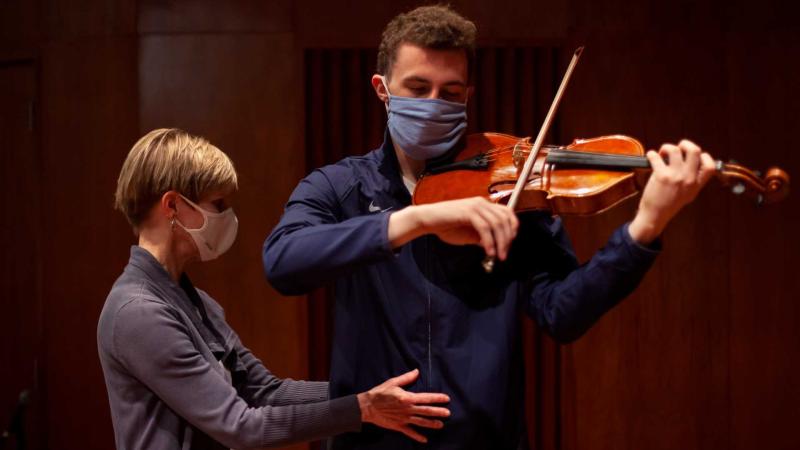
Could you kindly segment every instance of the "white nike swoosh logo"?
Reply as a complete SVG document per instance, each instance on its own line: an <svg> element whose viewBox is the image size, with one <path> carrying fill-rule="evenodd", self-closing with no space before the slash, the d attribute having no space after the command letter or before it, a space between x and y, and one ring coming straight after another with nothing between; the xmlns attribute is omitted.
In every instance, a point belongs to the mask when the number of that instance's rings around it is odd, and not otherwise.
<svg viewBox="0 0 800 450"><path fill-rule="evenodd" d="M374 201L371 201L370 205L368 207L369 212L373 213L374 212L384 212L389 210L393 208L391 207L385 209L381 209L381 207L374 204Z"/></svg>

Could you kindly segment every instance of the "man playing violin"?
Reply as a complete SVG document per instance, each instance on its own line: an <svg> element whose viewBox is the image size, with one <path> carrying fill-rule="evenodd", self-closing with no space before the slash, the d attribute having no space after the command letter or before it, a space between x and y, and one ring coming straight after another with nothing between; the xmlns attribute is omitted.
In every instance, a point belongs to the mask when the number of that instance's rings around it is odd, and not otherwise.
<svg viewBox="0 0 800 450"><path fill-rule="evenodd" d="M605 246L584 265L579 265L560 218L541 213L516 214L508 208L477 197L412 207L410 195L428 160L443 157L459 143L466 128L466 104L472 92L468 78L475 48L476 26L445 6L427 6L397 16L386 26L379 49L377 73L371 80L378 98L387 105L388 119L384 144L376 150L316 170L300 182L288 201L283 217L265 242L263 260L267 278L277 290L286 295L302 294L331 281L336 283L335 322L330 380L331 399L363 391L389 377L419 368L419 380L409 389L447 393L452 416L442 420L419 417L393 432L365 426L361 433L334 438L332 449L412 448L416 445L410 438L437 448L470 449L527 449L524 425L524 381L520 313L526 313L560 343L577 339L606 312L635 289L659 253L658 237L678 211L693 200L715 171L712 158L687 139L647 153L653 172L643 192L635 218L614 232ZM492 273L486 273L480 264L486 255L499 261Z"/></svg>

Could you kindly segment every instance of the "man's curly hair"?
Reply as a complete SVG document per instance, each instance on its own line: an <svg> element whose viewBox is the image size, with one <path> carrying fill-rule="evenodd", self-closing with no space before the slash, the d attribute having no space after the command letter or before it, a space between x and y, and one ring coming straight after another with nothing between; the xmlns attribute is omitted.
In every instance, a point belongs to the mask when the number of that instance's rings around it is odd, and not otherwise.
<svg viewBox="0 0 800 450"><path fill-rule="evenodd" d="M425 48L444 50L455 49L465 51L469 68L474 58L477 29L474 23L466 19L446 5L419 7L409 12L400 14L390 21L383 32L377 59L377 72L381 74L390 75L390 70L396 59L398 48L405 43L411 44Z"/></svg>

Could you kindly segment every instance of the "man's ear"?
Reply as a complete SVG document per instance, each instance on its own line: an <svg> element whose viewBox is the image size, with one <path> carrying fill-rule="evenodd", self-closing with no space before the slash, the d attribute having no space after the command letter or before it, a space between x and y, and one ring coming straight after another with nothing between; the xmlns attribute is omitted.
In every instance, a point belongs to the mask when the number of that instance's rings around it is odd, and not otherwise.
<svg viewBox="0 0 800 450"><path fill-rule="evenodd" d="M378 97L382 102L386 103L389 97L385 86L382 80L383 76L379 74L374 74L371 79L371 83Z"/></svg>

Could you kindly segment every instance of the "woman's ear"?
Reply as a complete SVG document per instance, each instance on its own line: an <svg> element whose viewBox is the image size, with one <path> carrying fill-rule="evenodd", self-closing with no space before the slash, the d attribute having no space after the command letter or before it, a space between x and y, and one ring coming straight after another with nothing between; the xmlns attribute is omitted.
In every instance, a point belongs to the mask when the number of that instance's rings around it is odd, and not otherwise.
<svg viewBox="0 0 800 450"><path fill-rule="evenodd" d="M177 203L179 196L178 192L174 191L169 191L163 194L160 201L160 211L165 217L169 218L174 217L177 213Z"/></svg>

